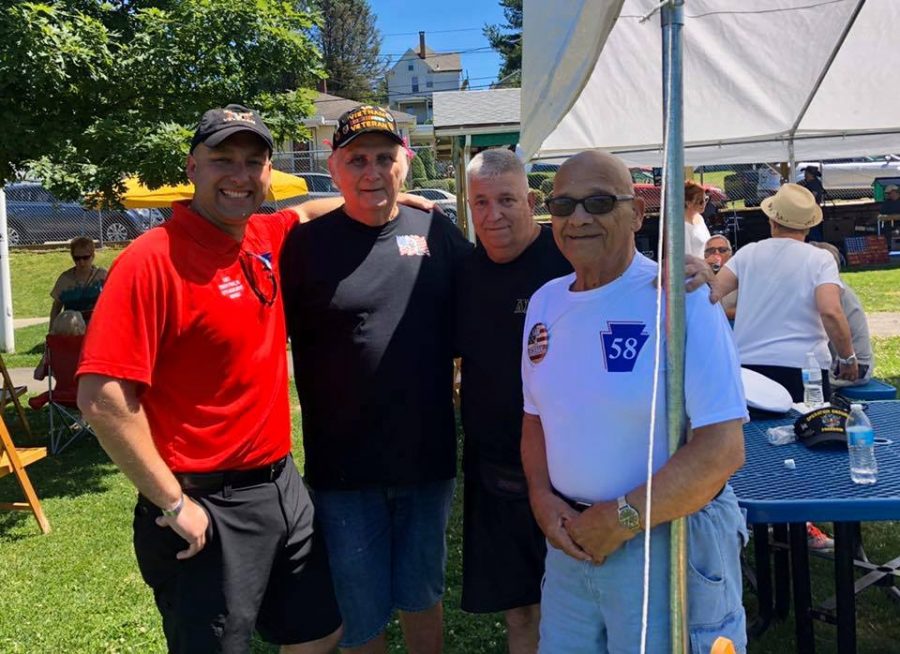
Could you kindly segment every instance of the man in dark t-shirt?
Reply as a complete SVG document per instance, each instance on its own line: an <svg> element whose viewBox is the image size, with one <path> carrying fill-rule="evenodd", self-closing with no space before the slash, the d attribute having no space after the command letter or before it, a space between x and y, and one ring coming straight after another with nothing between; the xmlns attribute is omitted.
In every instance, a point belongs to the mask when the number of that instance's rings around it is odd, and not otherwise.
<svg viewBox="0 0 900 654"><path fill-rule="evenodd" d="M445 533L455 478L455 427L452 400L452 316L456 265L472 248L447 218L397 205L397 197L408 170L408 156L391 113L378 107L360 106L342 115L335 132L328 167L345 200L343 207L296 228L288 238L282 254L282 285L298 393L302 410L306 478L313 490L316 513L328 551L337 598L345 626L341 647L355 653L386 652L385 627L398 608L408 650L437 654L442 648L442 597L446 554Z"/></svg>
<svg viewBox="0 0 900 654"><path fill-rule="evenodd" d="M462 609L476 613L504 611L511 654L536 653L538 637L540 586L544 568L545 538L531 514L519 448L522 422L521 344L525 315L530 296L548 280L571 273L571 267L558 251L549 228L533 220L534 196L530 193L524 167L511 151L498 149L481 152L471 162L467 170L469 200L479 247L462 263L457 288L457 346L462 358L461 407L465 438L464 458L465 488Z"/></svg>

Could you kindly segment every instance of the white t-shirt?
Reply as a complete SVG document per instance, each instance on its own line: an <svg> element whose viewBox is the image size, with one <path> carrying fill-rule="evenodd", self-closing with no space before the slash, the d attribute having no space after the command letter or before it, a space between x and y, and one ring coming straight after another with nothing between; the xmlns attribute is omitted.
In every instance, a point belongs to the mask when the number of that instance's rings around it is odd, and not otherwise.
<svg viewBox="0 0 900 654"><path fill-rule="evenodd" d="M649 441L653 373L656 344L656 287L657 264L638 253L622 277L600 288L582 292L569 291L575 273L548 282L532 296L526 316L522 364L524 412L540 417L545 437L548 466L553 487L568 497L589 502L612 500L645 483ZM737 358L728 326L720 305L710 305L707 292L690 293L686 300L686 346L685 403L693 428L747 417ZM667 462L665 382L665 306L663 316L653 462L654 472Z"/></svg>
<svg viewBox="0 0 900 654"><path fill-rule="evenodd" d="M685 222L685 253L691 255L701 258L705 257L705 247L707 242L711 237L710 233L704 220L702 219L696 224Z"/></svg>
<svg viewBox="0 0 900 654"><path fill-rule="evenodd" d="M805 366L807 352L813 351L822 369L831 365L827 336L816 305L815 294L817 287L823 284L834 284L842 288L836 264L831 254L826 251L790 238L771 238L744 246L725 264L738 278L738 310L735 321L734 336L742 364L768 365L801 368Z"/></svg>

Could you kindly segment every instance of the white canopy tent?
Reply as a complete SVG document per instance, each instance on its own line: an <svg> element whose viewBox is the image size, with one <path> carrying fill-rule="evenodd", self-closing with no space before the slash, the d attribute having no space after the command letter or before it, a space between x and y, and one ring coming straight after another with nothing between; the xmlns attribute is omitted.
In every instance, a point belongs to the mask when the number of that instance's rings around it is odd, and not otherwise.
<svg viewBox="0 0 900 654"><path fill-rule="evenodd" d="M686 165L810 160L900 152L900 0L685 0L684 55L684 132ZM601 147L616 153L631 165L662 165L662 88L660 15L655 13L646 23L639 20L659 4L656 0L573 0L563 2L525 0L521 147L528 158L568 156L585 148Z"/></svg>

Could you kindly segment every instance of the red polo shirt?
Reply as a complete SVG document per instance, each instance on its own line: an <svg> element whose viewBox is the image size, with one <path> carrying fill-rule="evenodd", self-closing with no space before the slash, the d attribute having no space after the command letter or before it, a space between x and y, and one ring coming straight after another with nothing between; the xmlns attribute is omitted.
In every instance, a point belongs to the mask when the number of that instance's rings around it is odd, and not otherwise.
<svg viewBox="0 0 900 654"><path fill-rule="evenodd" d="M279 255L287 233L298 219L293 212L252 215L241 244L181 203L173 205L173 219L137 239L116 259L92 317L77 375L97 374L136 382L155 445L167 465L175 472L201 472L259 467L285 456L291 449L285 326L280 291L272 286L273 277L278 278ZM271 274L260 257L271 262Z"/></svg>

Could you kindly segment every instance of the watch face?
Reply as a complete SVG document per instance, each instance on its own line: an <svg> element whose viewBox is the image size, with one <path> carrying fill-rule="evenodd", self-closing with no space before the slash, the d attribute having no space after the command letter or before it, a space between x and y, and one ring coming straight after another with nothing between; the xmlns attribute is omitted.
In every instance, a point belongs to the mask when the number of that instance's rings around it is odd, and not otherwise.
<svg viewBox="0 0 900 654"><path fill-rule="evenodd" d="M627 505L619 509L618 515L619 523L626 528L637 532L640 528L639 514L632 506Z"/></svg>

